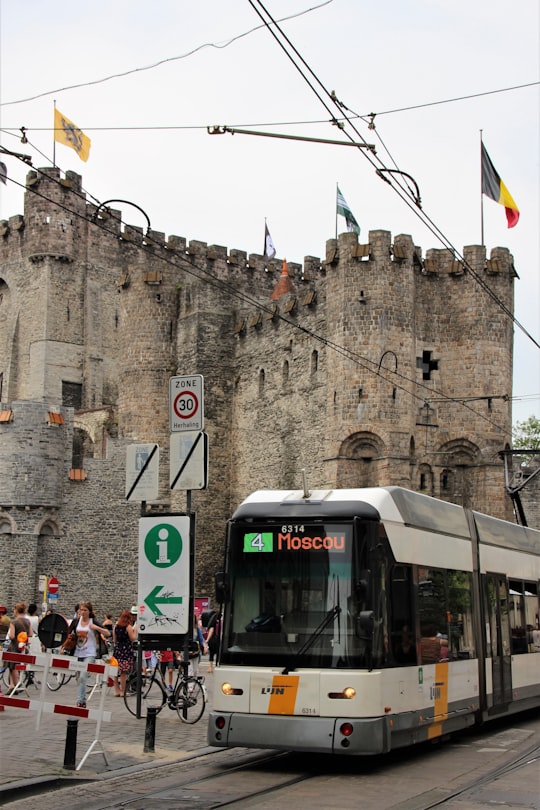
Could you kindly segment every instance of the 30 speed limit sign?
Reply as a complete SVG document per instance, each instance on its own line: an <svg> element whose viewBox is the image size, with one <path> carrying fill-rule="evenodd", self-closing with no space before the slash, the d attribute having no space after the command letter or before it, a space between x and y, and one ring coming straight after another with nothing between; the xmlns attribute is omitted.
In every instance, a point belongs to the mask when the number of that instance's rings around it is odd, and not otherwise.
<svg viewBox="0 0 540 810"><path fill-rule="evenodd" d="M202 375L171 376L169 383L170 427L170 432L187 431L202 431L204 426L204 383Z"/></svg>

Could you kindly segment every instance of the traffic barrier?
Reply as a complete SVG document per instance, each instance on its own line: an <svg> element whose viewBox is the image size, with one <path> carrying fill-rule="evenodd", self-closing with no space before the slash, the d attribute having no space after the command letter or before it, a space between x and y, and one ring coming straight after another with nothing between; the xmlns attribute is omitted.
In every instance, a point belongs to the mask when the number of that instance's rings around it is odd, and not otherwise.
<svg viewBox="0 0 540 810"><path fill-rule="evenodd" d="M108 711L101 712L99 709L94 710L86 708L61 704L55 704L35 699L24 698L0 694L0 706L38 711L82 719L99 720L111 721L112 713Z"/></svg>
<svg viewBox="0 0 540 810"><path fill-rule="evenodd" d="M46 678L50 671L88 672L105 678L108 686L113 685L113 677L117 674L118 668L117 664L79 661L71 656L60 656L50 653L35 654L6 652L1 651L0 661L15 664L17 669L33 671L43 671L40 699L34 699L18 697L13 693L9 695L0 694L0 711L7 707L18 708L37 712L37 728L39 728L42 713L50 713L73 719L68 721L65 762L69 763L68 768L72 769L71 762L76 745L76 738L78 719L96 720L96 731L95 738L76 769L79 770L95 746L99 744L99 735L102 721L110 721L113 713L104 710L105 689L102 689L99 708L95 710L76 706L52 703L45 700ZM107 760L103 747L101 752L107 765Z"/></svg>

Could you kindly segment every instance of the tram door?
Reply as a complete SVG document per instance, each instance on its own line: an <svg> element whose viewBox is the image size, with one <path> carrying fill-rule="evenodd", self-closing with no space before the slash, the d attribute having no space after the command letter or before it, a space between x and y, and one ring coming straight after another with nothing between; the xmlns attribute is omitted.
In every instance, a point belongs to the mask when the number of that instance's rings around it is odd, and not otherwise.
<svg viewBox="0 0 540 810"><path fill-rule="evenodd" d="M512 700L510 627L508 607L508 584L504 575L492 574L486 574L486 586L487 648L491 653L492 669L493 701L492 712L502 708Z"/></svg>

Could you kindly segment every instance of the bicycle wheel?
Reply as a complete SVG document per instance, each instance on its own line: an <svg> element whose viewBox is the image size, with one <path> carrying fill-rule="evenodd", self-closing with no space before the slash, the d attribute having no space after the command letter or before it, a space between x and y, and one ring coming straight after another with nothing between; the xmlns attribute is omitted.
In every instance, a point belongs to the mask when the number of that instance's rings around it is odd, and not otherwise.
<svg viewBox="0 0 540 810"><path fill-rule="evenodd" d="M0 670L1 684L6 690L10 688L10 671L7 665Z"/></svg>
<svg viewBox="0 0 540 810"><path fill-rule="evenodd" d="M189 677L186 679L181 679L174 693L174 700L179 717L184 723L193 724L197 722L203 715L205 708L205 694L202 686L198 679L194 677Z"/></svg>
<svg viewBox="0 0 540 810"><path fill-rule="evenodd" d="M49 690L54 691L58 691L66 682L66 675L61 672L54 672L49 672L47 679L47 686Z"/></svg>
<svg viewBox="0 0 540 810"><path fill-rule="evenodd" d="M143 676L141 680L141 718L145 718L150 707L157 709L158 713L162 709L166 701L166 696L160 684L156 679ZM135 716L137 716L137 684L136 679L132 679L126 687L124 695L124 702L127 709Z"/></svg>

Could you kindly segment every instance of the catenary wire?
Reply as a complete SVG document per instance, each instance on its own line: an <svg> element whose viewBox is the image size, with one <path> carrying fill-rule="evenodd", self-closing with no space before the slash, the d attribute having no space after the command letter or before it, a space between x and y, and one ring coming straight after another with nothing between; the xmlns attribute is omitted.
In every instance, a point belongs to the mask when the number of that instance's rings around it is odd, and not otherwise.
<svg viewBox="0 0 540 810"><path fill-rule="evenodd" d="M393 175L383 178L413 212L443 245L452 252L462 262L465 269L501 309L535 346L540 349L540 344L527 330L485 281L470 265L465 258L434 222L418 205L407 185ZM331 103L342 111L346 109L345 105L337 99L335 93L328 90L306 62L263 4L262 0L247 0L257 14L266 24L269 32L294 66L332 117L332 123L337 123L328 104L320 94L326 95ZM372 154L366 149L361 149L360 153L377 170L377 162L382 169L387 169L378 156ZM345 116L346 120L359 139L365 144L366 142L360 132L349 118ZM342 121L338 127L351 142L353 138L345 129ZM296 61L293 54L297 56L301 64Z"/></svg>
<svg viewBox="0 0 540 810"><path fill-rule="evenodd" d="M265 25L258 25L221 43L210 42L202 44L181 55L166 58L147 66L130 69L98 79L66 86L52 90L47 91L25 98L1 103L0 106L10 106L27 102L65 91L104 83L119 78L154 69L168 63L178 61L191 56L198 52L207 48L223 49L237 41L265 27ZM297 18L330 4L335 0L325 0L322 3L294 14L280 18L280 22Z"/></svg>

